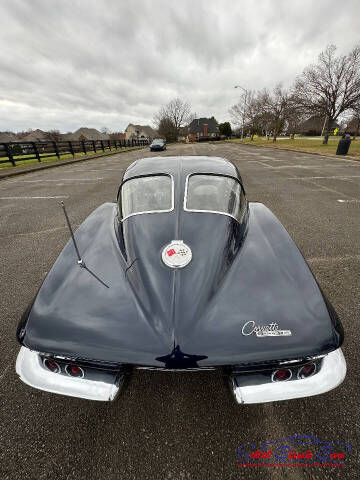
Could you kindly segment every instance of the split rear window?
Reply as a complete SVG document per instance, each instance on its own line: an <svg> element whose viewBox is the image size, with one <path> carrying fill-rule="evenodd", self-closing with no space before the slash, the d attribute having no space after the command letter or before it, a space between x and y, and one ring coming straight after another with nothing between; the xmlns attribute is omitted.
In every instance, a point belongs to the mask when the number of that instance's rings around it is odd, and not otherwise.
<svg viewBox="0 0 360 480"><path fill-rule="evenodd" d="M245 200L240 183L232 177L204 174L193 174L188 179L185 203L185 210L190 211L219 213L231 216L240 222L242 216L243 210L242 206L245 205Z"/></svg>
<svg viewBox="0 0 360 480"><path fill-rule="evenodd" d="M144 213L150 213L171 211L173 208L173 185L172 178L168 175L153 175L149 176L134 178L127 181L122 185L121 192L121 206L122 220L132 215Z"/></svg>

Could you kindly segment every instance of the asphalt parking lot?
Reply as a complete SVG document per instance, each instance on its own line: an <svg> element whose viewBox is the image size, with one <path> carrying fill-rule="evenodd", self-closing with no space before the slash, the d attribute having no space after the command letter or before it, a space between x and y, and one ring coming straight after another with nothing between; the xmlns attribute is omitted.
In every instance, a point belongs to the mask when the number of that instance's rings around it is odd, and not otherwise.
<svg viewBox="0 0 360 480"><path fill-rule="evenodd" d="M171 145L166 152L133 151L11 178L0 182L0 345L0 479L126 480L135 479L224 479L257 478L286 479L359 478L359 379L358 370L360 283L360 162L347 159L228 144ZM128 388L114 404L104 404L54 395L32 389L19 381L13 368L19 347L15 340L15 331L18 320L69 237L59 203L63 198L74 225L78 225L100 204L114 200L123 172L130 163L141 156L176 155L222 155L233 161L241 172L249 200L263 202L275 213L290 233L312 268L321 286L337 310L345 328L345 343L343 349L348 365L348 375L341 387L321 396L262 405L239 406L233 401L220 375L210 372L189 374L136 371ZM343 468L253 469L237 467L237 447L248 442L258 444L296 434L314 435L323 440L349 443L354 447Z"/></svg>

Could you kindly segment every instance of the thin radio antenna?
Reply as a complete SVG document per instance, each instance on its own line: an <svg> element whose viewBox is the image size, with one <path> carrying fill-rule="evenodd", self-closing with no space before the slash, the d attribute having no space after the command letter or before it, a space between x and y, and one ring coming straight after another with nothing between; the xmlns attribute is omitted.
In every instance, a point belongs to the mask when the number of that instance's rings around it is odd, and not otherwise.
<svg viewBox="0 0 360 480"><path fill-rule="evenodd" d="M85 262L82 259L79 252L78 248L73 232L69 218L66 210L65 205L63 201L60 202L60 203L64 212L65 217L73 242L76 252L78 258L78 262L77 262L80 267L86 268Z"/></svg>

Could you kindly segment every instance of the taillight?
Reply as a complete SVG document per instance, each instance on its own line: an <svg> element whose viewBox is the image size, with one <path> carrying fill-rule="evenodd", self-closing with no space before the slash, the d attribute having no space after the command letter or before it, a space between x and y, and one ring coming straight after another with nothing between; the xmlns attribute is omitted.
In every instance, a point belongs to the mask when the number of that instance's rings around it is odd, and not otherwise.
<svg viewBox="0 0 360 480"><path fill-rule="evenodd" d="M59 365L53 360L51 359L46 358L44 359L43 360L43 364L45 368L54 373L60 373L61 370Z"/></svg>
<svg viewBox="0 0 360 480"><path fill-rule="evenodd" d="M307 363L300 368L298 372L298 377L299 379L303 379L312 376L316 371L316 364L314 363Z"/></svg>
<svg viewBox="0 0 360 480"><path fill-rule="evenodd" d="M289 369L283 368L285 369L279 369L273 372L272 377L272 381L275 382L286 381L291 379L292 375L292 373L290 369Z"/></svg>
<svg viewBox="0 0 360 480"><path fill-rule="evenodd" d="M67 365L65 368L66 373L70 376L72 377L83 378L84 376L84 372L82 368L76 365Z"/></svg>

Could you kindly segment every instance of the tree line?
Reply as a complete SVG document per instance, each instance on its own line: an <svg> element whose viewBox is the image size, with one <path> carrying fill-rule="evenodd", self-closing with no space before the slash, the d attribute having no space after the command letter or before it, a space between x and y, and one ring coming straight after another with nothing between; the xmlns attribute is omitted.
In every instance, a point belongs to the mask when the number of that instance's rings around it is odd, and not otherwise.
<svg viewBox="0 0 360 480"><path fill-rule="evenodd" d="M315 115L324 119L324 138L323 143L327 144L330 133L336 121L348 114L358 120L357 125L357 131L360 125L360 45L355 46L348 54L336 55L336 45L330 45L319 55L317 63L309 65L295 80L291 88L284 88L281 83L277 84L273 90L265 89L258 91L246 91L239 102L231 107L229 111L235 123L242 125L253 139L254 134L272 136L274 141L285 129L293 139L294 134L298 132L300 124L310 116Z"/></svg>

